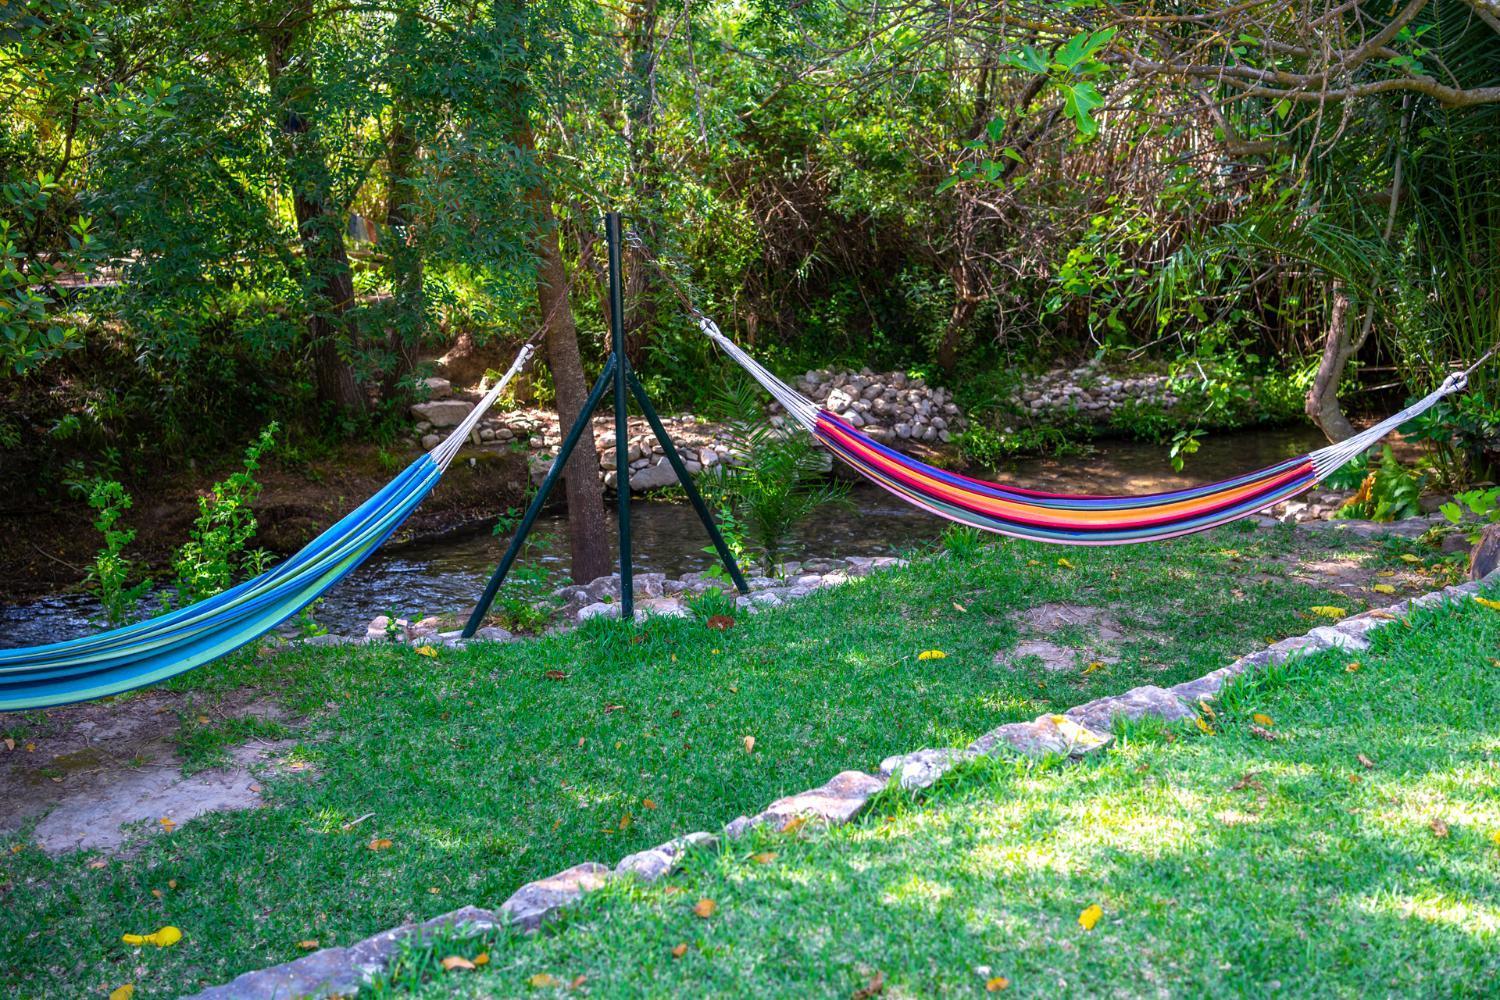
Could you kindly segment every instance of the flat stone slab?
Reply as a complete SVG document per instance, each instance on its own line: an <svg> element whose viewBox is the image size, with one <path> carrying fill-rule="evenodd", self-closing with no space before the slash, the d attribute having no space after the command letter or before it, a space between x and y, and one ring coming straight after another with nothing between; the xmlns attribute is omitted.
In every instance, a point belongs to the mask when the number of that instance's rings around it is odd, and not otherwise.
<svg viewBox="0 0 1500 1000"><path fill-rule="evenodd" d="M1115 718L1122 717L1134 721L1150 715L1170 722L1192 718L1196 713L1172 691L1153 685L1143 685L1116 696L1101 698L1068 710L1065 714L1094 732L1107 733L1111 731Z"/></svg>
<svg viewBox="0 0 1500 1000"><path fill-rule="evenodd" d="M930 787L944 774L958 764L978 756L973 750L943 749L923 749L910 753L886 758L880 765L879 774L886 778L895 778L901 788L908 790L918 790Z"/></svg>
<svg viewBox="0 0 1500 1000"><path fill-rule="evenodd" d="M411 407L412 416L419 421L426 421L436 428L444 428L456 426L472 411L474 404L463 400L453 399L442 399L416 404Z"/></svg>
<svg viewBox="0 0 1500 1000"><path fill-rule="evenodd" d="M794 819L803 819L830 825L840 825L850 822L887 783L884 779L861 772L850 770L839 773L822 786L776 800L766 810L752 817L740 817L726 826L726 835L736 838L756 826L769 823L775 830L782 830Z"/></svg>
<svg viewBox="0 0 1500 1000"><path fill-rule="evenodd" d="M615 870L617 874L630 874L646 882L654 882L676 870L685 855L693 848L710 846L717 842L717 837L707 832L694 832L650 849L629 855L620 861Z"/></svg>
<svg viewBox="0 0 1500 1000"><path fill-rule="evenodd" d="M522 886L500 906L498 911L511 926L530 932L535 930L558 910L577 901L584 893L602 887L612 873L607 866L593 862L585 862L551 876Z"/></svg>
<svg viewBox="0 0 1500 1000"><path fill-rule="evenodd" d="M354 994L387 968L406 938L415 936L420 938L435 930L462 926L478 933L501 925L496 913L475 907L465 907L418 924L407 924L367 938L351 946L321 949L291 962L243 974L228 983L213 987L194 995L188 1000L285 1000L289 998L318 998Z"/></svg>
<svg viewBox="0 0 1500 1000"><path fill-rule="evenodd" d="M1112 734L1098 732L1064 715L1043 715L1032 722L1012 723L1000 726L971 743L967 750L974 754L994 755L997 751L1010 750L1035 758L1058 756L1077 758L1102 750L1114 740Z"/></svg>

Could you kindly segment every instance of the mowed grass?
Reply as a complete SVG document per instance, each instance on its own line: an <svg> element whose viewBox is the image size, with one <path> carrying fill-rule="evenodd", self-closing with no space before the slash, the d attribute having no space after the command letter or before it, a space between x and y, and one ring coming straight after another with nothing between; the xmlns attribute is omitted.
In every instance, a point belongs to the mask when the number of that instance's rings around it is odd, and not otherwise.
<svg viewBox="0 0 1500 1000"><path fill-rule="evenodd" d="M342 945L401 922L433 916L464 904L497 905L522 883L587 859L607 862L691 830L709 829L849 767L873 769L884 756L928 746L962 745L990 728L1144 683L1172 684L1201 674L1262 643L1307 630L1319 604L1359 610L1364 602L1289 578L1291 561L1346 560L1369 572L1409 569L1402 546L1243 526L1161 545L1072 551L1010 543L956 551L814 595L785 609L744 617L729 631L710 630L704 619L725 608L706 601L692 620L654 620L642 627L600 620L566 636L422 656L407 648L303 648L222 662L174 684L204 707L251 687L276 698L299 718L264 735L295 734L291 757L307 769L265 779L266 809L202 817L164 835L153 823L123 855L46 857L21 834L0 843L0 898L7 932L0 934L0 996L79 997L132 981L139 997L176 995L300 955L299 942ZM1050 601L1109 609L1126 631L1119 662L1086 674L996 664L992 658L1020 638L1014 613ZM185 940L173 948L138 951L121 943L120 933L180 926ZM196 762L230 737L199 729L190 710L183 740ZM1 734L23 740L46 727L34 715L0 719ZM942 649L947 658L918 661L924 649Z"/></svg>
<svg viewBox="0 0 1500 1000"><path fill-rule="evenodd" d="M1500 980L1500 613L1467 599L1381 632L1374 651L1357 659L1331 651L1234 684L1220 699L1206 734L1190 723L1129 729L1104 757L1075 766L984 760L949 775L923 800L888 790L855 825L830 831L761 836L693 855L683 872L651 887L621 883L592 895L549 931L528 939L505 932L413 950L376 996L490 997L515 995L849 997L880 983L884 996L1096 996L1494 997ZM477 972L441 972L437 961L450 954L489 957ZM1103 911L1092 931L1079 918L1092 905Z"/></svg>

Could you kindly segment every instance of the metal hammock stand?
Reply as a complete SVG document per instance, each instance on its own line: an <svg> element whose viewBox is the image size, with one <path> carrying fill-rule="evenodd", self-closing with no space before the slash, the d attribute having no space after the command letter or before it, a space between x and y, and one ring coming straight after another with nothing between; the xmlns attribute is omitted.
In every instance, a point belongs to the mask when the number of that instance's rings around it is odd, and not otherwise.
<svg viewBox="0 0 1500 1000"><path fill-rule="evenodd" d="M605 230L608 253L609 310L612 350L582 409L563 442L556 458L524 515L522 521L463 630L463 637L472 637L483 622L581 436L609 388L613 387L621 609L622 619L634 618L633 576L628 465L627 399L633 396L740 594L749 593L747 584L712 515L624 352L621 216L617 211L605 215Z"/></svg>

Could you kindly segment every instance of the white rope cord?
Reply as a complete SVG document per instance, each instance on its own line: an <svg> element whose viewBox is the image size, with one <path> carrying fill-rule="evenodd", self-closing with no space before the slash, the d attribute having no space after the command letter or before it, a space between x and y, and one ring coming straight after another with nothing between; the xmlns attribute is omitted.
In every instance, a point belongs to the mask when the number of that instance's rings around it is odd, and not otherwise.
<svg viewBox="0 0 1500 1000"><path fill-rule="evenodd" d="M722 333L714 322L706 316L698 314L698 321L701 330L777 400L789 415L810 432L816 425L819 407L768 370Z"/></svg>
<svg viewBox="0 0 1500 1000"><path fill-rule="evenodd" d="M1463 390L1467 384L1467 371L1449 375L1436 390L1405 409L1349 438L1313 452L1308 456L1313 460L1315 472L1320 480L1360 455L1399 426L1426 411L1449 395Z"/></svg>
<svg viewBox="0 0 1500 1000"><path fill-rule="evenodd" d="M511 366L495 386L490 389L475 406L444 440L430 450L429 454L440 469L446 470L487 410L496 402L511 380L525 365L535 351L535 345L528 343L522 347Z"/></svg>

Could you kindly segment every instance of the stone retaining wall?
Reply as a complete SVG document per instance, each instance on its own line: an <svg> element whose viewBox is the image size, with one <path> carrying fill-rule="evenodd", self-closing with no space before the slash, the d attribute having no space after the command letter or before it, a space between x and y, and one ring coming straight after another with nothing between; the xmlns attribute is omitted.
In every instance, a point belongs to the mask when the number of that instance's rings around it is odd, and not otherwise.
<svg viewBox="0 0 1500 1000"><path fill-rule="evenodd" d="M1155 406L1170 411L1184 401L1172 388L1167 374L1146 374L1118 377L1110 374L1096 361L1071 369L1058 368L1025 382L1016 401L1020 408L1039 418L1078 416L1101 422L1107 421L1114 412L1126 404Z"/></svg>

